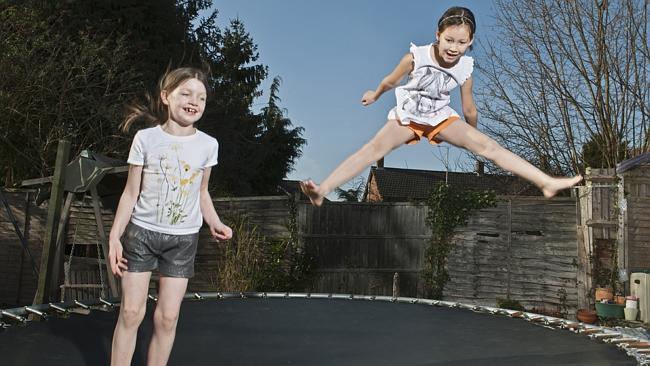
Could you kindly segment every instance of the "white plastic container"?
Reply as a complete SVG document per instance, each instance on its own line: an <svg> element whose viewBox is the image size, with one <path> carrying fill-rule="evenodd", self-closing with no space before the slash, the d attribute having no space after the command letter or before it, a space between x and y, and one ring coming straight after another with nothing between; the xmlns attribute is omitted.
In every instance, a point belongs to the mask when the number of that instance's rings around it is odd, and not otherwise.
<svg viewBox="0 0 650 366"><path fill-rule="evenodd" d="M638 309L634 308L625 308L624 311L625 320L631 321L635 321L637 317L638 313Z"/></svg>
<svg viewBox="0 0 650 366"><path fill-rule="evenodd" d="M645 323L650 323L650 273L644 273L636 272L631 274L630 285L631 295L636 297L640 300L638 302L639 318Z"/></svg>
<svg viewBox="0 0 650 366"><path fill-rule="evenodd" d="M634 299L627 298L626 301L626 308L634 309L638 309L638 299L634 298Z"/></svg>
<svg viewBox="0 0 650 366"><path fill-rule="evenodd" d="M638 309L638 301L636 300L626 300L626 308L637 309Z"/></svg>

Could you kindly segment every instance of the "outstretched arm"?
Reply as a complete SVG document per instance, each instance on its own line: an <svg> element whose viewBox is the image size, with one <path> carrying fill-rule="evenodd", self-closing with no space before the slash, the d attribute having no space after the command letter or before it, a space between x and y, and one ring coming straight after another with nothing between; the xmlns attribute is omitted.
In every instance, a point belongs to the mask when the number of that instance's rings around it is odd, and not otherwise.
<svg viewBox="0 0 650 366"><path fill-rule="evenodd" d="M462 107L464 118L470 125L476 128L478 120L478 114L476 106L473 97L473 93L472 88L473 84L472 77L469 77L463 84L460 91L461 93L461 99Z"/></svg>
<svg viewBox="0 0 650 366"><path fill-rule="evenodd" d="M214 205L208 190L211 167L204 168L204 170L200 188L200 206L202 215L206 223L209 227L212 235L215 240L229 240L232 236L232 229L226 225L222 223L214 207Z"/></svg>
<svg viewBox="0 0 650 366"><path fill-rule="evenodd" d="M393 71L383 79L375 90L370 90L363 94L362 101L361 101L364 106L371 104L377 100L383 93L397 86L403 78L413 70L413 63L414 61L413 54L407 53L400 61Z"/></svg>

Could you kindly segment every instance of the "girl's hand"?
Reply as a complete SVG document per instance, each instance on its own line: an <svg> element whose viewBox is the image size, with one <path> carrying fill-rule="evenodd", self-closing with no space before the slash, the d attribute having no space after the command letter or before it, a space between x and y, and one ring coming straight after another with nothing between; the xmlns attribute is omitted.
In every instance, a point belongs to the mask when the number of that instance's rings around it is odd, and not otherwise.
<svg viewBox="0 0 650 366"><path fill-rule="evenodd" d="M219 221L215 224L210 224L210 231L214 240L228 240L232 238L233 233L231 228Z"/></svg>
<svg viewBox="0 0 650 366"><path fill-rule="evenodd" d="M376 100L376 95L375 91L371 90L367 90L362 97L361 103L365 106L369 105L375 102Z"/></svg>
<svg viewBox="0 0 650 366"><path fill-rule="evenodd" d="M122 277L122 273L128 269L127 264L127 259L122 256L123 248L121 242L118 240L111 240L109 243L109 261L111 268L112 273L118 277Z"/></svg>

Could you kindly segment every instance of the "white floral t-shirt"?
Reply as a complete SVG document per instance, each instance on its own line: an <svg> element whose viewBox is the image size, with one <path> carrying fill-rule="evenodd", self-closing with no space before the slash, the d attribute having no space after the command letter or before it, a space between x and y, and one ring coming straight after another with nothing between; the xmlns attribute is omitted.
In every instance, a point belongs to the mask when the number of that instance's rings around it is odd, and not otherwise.
<svg viewBox="0 0 650 366"><path fill-rule="evenodd" d="M130 221L146 229L163 233L177 235L193 234L199 231L203 220L200 208L199 192L204 169L217 164L218 150L218 143L216 139L198 130L191 136L176 136L168 134L159 126L141 130L136 133L131 148L128 159L128 164L143 166L141 190Z"/></svg>

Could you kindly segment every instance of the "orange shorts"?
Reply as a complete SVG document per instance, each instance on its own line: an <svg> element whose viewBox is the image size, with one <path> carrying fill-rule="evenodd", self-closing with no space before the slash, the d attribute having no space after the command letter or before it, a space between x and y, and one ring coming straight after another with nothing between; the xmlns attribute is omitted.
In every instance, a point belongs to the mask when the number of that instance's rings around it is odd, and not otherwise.
<svg viewBox="0 0 650 366"><path fill-rule="evenodd" d="M441 143L436 140L436 136L443 130L460 117L456 116L451 116L438 124L434 126L422 124L411 122L406 127L413 131L416 135L412 139L406 142L406 144L414 144L418 143L423 136L428 139L431 144L436 144Z"/></svg>

